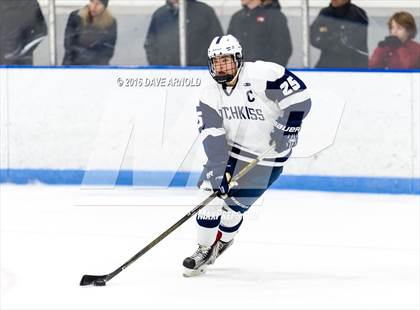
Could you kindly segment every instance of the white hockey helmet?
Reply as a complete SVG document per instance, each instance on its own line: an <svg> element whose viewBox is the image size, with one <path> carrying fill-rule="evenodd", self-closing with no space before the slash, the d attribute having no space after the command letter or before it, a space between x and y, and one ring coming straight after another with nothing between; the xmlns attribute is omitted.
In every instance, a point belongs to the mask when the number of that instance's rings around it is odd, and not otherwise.
<svg viewBox="0 0 420 310"><path fill-rule="evenodd" d="M229 35L219 36L214 38L211 43L208 49L208 68L212 77L219 83L223 84L231 81L238 75L243 62L242 51L242 47L237 39L233 35L227 34ZM231 55L236 65L236 71L235 75L230 74L226 74L221 76L216 74L215 69L213 63L213 58L219 56L224 56L226 55Z"/></svg>

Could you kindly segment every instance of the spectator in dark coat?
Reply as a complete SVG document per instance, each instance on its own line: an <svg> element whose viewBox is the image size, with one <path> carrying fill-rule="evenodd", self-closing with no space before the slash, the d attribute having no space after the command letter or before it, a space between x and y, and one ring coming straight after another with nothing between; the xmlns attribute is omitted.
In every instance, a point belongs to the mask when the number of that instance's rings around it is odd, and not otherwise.
<svg viewBox="0 0 420 310"><path fill-rule="evenodd" d="M315 47L321 49L321 55L316 67L319 68L366 68L368 64L367 32L368 22L367 12L355 5L349 0L331 0L329 7L323 8L316 19L311 26L311 44Z"/></svg>
<svg viewBox="0 0 420 310"><path fill-rule="evenodd" d="M0 64L33 65L33 52L42 40L47 34L47 26L39 5L38 0L0 0Z"/></svg>
<svg viewBox="0 0 420 310"><path fill-rule="evenodd" d="M388 24L390 35L383 40L378 45L369 61L369 67L374 68L397 69L420 69L420 44L413 40L417 33L417 29L414 17L409 12L396 12L389 20Z"/></svg>
<svg viewBox="0 0 420 310"><path fill-rule="evenodd" d="M107 8L108 0L90 0L89 4L82 9L73 11L69 16L65 32L65 55L63 61L63 65L109 65L110 60L113 56L116 42L117 30L117 23L115 19Z"/></svg>
<svg viewBox="0 0 420 310"><path fill-rule="evenodd" d="M146 52L149 65L169 65L180 66L179 39L178 14L178 0L168 0L165 5L157 9L154 13L149 27L144 45ZM223 35L223 30L213 8L204 3L194 0L187 0L186 16L187 20L187 65L192 66L207 66L207 49L210 42L216 36Z"/></svg>
<svg viewBox="0 0 420 310"><path fill-rule="evenodd" d="M281 6L278 0L263 0L262 2L263 6L268 7L274 8L281 9Z"/></svg>
<svg viewBox="0 0 420 310"><path fill-rule="evenodd" d="M260 0L241 0L243 7L240 11L236 12L232 17L229 24L228 33L236 37L242 44L244 61L253 61L260 60L274 62L286 66L291 55L292 51L292 46L290 34L285 15L280 11L279 7L276 7L271 4L264 6Z"/></svg>

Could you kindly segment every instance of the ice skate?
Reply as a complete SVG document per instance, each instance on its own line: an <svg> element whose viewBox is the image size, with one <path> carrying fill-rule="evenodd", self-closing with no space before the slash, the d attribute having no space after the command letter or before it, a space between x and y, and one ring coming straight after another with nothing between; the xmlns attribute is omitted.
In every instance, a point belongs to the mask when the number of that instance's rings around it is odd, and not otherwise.
<svg viewBox="0 0 420 310"><path fill-rule="evenodd" d="M195 253L189 257L185 258L183 262L183 266L185 267L183 275L186 277L191 277L200 275L205 273L208 263L216 253L216 249L219 249L215 245L210 247L199 245L199 246Z"/></svg>
<svg viewBox="0 0 420 310"><path fill-rule="evenodd" d="M211 256L207 264L208 265L214 264L217 258L233 244L234 239L233 239L228 242L225 242L221 240L216 241L216 244L214 245L215 249L215 254Z"/></svg>

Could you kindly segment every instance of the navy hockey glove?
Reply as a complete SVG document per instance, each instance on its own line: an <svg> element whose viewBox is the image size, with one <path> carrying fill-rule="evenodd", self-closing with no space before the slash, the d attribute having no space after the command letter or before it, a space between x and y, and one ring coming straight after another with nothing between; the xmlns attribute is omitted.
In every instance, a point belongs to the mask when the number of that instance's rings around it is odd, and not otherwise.
<svg viewBox="0 0 420 310"><path fill-rule="evenodd" d="M232 167L229 165L226 166L222 165L207 170L204 180L206 180L210 183L213 190L217 195L219 197L226 199L229 195L229 191L233 186L230 187L229 185L231 178L231 173Z"/></svg>
<svg viewBox="0 0 420 310"><path fill-rule="evenodd" d="M298 134L301 128L302 118L300 114L296 119L290 117L286 124L285 123L283 118L278 118L273 124L273 129L270 135L270 144L276 143L275 150L276 152L280 153L288 149L292 148L296 146L298 142Z"/></svg>

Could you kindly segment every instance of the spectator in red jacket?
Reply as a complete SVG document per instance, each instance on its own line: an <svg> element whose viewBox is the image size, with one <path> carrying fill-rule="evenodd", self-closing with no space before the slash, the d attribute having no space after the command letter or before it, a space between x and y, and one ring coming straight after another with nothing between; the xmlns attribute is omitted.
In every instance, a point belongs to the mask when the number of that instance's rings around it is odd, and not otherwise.
<svg viewBox="0 0 420 310"><path fill-rule="evenodd" d="M383 40L378 45L369 61L369 67L372 68L399 69L420 69L420 44L414 41L417 31L415 20L411 14L407 12L396 12L389 20L388 24L390 35Z"/></svg>

